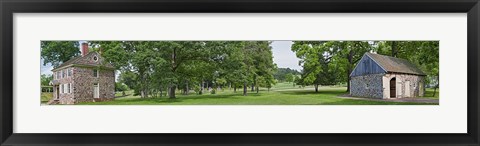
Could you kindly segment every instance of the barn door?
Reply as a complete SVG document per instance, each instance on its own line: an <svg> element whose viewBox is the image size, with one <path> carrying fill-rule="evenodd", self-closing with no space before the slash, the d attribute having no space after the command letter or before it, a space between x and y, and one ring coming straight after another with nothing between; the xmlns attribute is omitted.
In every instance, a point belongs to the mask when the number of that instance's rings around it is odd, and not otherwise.
<svg viewBox="0 0 480 146"><path fill-rule="evenodd" d="M396 98L396 78L392 78L390 81L390 98Z"/></svg>
<svg viewBox="0 0 480 146"><path fill-rule="evenodd" d="M406 81L405 84L405 96L403 97L411 97L410 88L410 81Z"/></svg>

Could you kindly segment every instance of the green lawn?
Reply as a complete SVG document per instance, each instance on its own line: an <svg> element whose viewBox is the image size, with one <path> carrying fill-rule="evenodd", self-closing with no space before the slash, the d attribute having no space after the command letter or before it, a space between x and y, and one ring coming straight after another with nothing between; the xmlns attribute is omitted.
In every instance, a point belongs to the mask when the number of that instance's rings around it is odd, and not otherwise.
<svg viewBox="0 0 480 146"><path fill-rule="evenodd" d="M42 92L41 95L41 102L44 103L48 102L51 98L52 100L53 94L53 92Z"/></svg>
<svg viewBox="0 0 480 146"><path fill-rule="evenodd" d="M438 99L439 99L439 89L436 90L436 93L434 97L433 98L434 89L432 88L426 88L425 95L423 98Z"/></svg>
<svg viewBox="0 0 480 146"><path fill-rule="evenodd" d="M147 98L141 98L138 96L133 96L132 92L127 92L127 96L123 97L117 97L114 101L82 103L84 105L393 105L407 105L428 104L426 103L391 102L383 101L377 101L359 100L338 98L339 95L346 94L346 87L320 87L319 92L315 94L313 87L307 87L303 88L295 87L290 83L279 83L268 91L266 89L262 89L259 93L251 92L249 91L248 96L242 96L242 90L239 88L235 94L233 90L226 89L223 91L217 91L217 94L209 94L198 95L192 92L190 95L183 95L177 94L177 99L168 99L167 97ZM121 93L117 93L116 95L121 95ZM427 98L434 98L432 97L424 97Z"/></svg>

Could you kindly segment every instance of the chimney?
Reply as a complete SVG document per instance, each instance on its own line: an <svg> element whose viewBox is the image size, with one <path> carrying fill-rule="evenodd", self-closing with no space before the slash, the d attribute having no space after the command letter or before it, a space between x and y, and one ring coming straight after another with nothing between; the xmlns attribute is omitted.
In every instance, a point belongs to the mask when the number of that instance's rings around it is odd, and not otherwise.
<svg viewBox="0 0 480 146"><path fill-rule="evenodd" d="M81 50L82 56L82 57L86 55L87 53L88 55L88 43L84 42L83 44L82 42L82 48L81 46L82 50L81 48L82 52Z"/></svg>

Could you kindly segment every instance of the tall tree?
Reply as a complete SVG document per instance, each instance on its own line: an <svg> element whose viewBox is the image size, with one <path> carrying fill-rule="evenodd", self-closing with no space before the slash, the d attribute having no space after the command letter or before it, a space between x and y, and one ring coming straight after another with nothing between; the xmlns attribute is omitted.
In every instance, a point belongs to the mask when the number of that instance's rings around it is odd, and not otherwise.
<svg viewBox="0 0 480 146"><path fill-rule="evenodd" d="M77 41L41 41L41 57L44 61L43 65L47 65L49 62L52 66L56 67L65 62L79 55L80 55L79 42Z"/></svg>

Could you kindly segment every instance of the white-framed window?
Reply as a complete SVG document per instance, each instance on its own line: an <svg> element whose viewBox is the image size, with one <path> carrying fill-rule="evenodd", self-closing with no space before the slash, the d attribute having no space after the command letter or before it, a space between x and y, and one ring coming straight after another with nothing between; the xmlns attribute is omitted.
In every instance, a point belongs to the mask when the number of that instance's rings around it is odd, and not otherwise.
<svg viewBox="0 0 480 146"><path fill-rule="evenodd" d="M64 70L62 70L62 78L65 78L66 76L66 71Z"/></svg>
<svg viewBox="0 0 480 146"><path fill-rule="evenodd" d="M63 93L63 84L60 84L60 93Z"/></svg>
<svg viewBox="0 0 480 146"><path fill-rule="evenodd" d="M70 88L69 93L73 93L73 86L70 82L69 87L70 85L69 90Z"/></svg>
<svg viewBox="0 0 480 146"><path fill-rule="evenodd" d="M70 93L70 82L69 84L65 84L67 85L66 92L66 93Z"/></svg>
<svg viewBox="0 0 480 146"><path fill-rule="evenodd" d="M66 85L68 84L63 84L63 93L67 93L67 86Z"/></svg>

